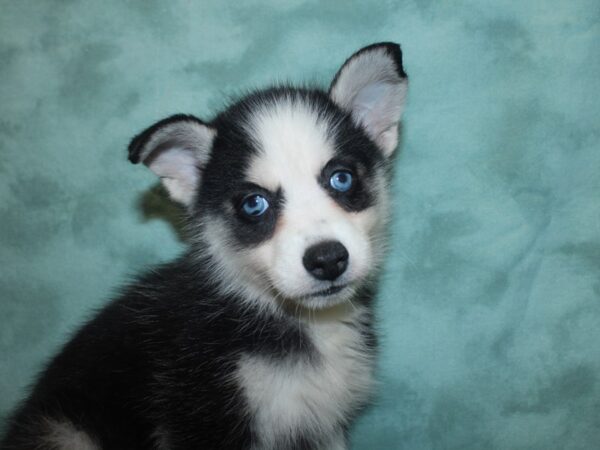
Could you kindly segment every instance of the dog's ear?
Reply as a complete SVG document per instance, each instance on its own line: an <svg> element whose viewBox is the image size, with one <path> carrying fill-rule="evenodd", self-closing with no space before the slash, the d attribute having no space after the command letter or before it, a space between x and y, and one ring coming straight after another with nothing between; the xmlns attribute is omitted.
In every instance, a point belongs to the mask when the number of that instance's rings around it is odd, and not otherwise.
<svg viewBox="0 0 600 450"><path fill-rule="evenodd" d="M133 138L128 148L130 162L135 163L142 162L158 175L169 193L170 197L188 207L192 204L202 171L209 159L213 141L216 131L194 116L180 114L169 117L158 122Z"/></svg>
<svg viewBox="0 0 600 450"><path fill-rule="evenodd" d="M397 147L398 139L398 126L401 118L408 85L408 80L402 65L402 53L399 45L394 43L380 43L371 45L360 50L347 59L334 78L329 91L330 98L340 107L351 114L354 120L363 127L371 138L381 149L386 156L390 156Z"/></svg>

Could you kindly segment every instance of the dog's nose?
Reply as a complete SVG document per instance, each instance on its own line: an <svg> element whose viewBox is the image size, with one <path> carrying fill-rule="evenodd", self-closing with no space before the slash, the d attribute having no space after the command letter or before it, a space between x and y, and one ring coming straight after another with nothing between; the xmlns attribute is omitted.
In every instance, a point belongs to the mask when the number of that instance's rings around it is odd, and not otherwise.
<svg viewBox="0 0 600 450"><path fill-rule="evenodd" d="M332 281L339 277L347 268L349 256L347 249L339 241L326 241L313 245L307 249L303 257L303 264L307 271L314 277L320 280L328 280Z"/></svg>

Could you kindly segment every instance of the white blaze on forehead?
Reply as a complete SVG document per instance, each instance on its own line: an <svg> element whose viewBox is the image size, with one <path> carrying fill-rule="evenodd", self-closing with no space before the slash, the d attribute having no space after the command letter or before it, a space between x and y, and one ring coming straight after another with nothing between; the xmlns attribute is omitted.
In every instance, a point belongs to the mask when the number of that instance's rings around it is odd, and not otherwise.
<svg viewBox="0 0 600 450"><path fill-rule="evenodd" d="M247 128L260 152L252 162L247 173L248 180L274 192L280 187L293 186L298 189L309 182L314 183L322 168L334 155L334 147L328 135L329 124L324 120L320 120L312 107L297 99L282 99L258 109L250 118Z"/></svg>

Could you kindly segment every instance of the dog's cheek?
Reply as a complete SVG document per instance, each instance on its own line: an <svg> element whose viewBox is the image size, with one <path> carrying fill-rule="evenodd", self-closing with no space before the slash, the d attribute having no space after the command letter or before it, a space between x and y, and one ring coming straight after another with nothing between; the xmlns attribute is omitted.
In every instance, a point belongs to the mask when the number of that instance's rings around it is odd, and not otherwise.
<svg viewBox="0 0 600 450"><path fill-rule="evenodd" d="M372 180L370 180L371 195L374 199L372 206L354 214L352 218L353 223L372 240L380 240L383 234L391 216L389 196L390 192L389 184L383 169L378 169Z"/></svg>
<svg viewBox="0 0 600 450"><path fill-rule="evenodd" d="M345 223L341 223L336 226L337 231L336 236L346 247L350 255L349 274L354 280L364 278L368 273L372 264L372 250L369 236L366 230L366 224L361 217L364 213L349 213Z"/></svg>
<svg viewBox="0 0 600 450"><path fill-rule="evenodd" d="M378 211L379 207L375 206L351 215L350 220L355 228L361 231L359 233L372 237L376 231L380 227L381 217L381 213Z"/></svg>
<svg viewBox="0 0 600 450"><path fill-rule="evenodd" d="M273 266L276 264L275 255L274 240L270 239L251 249L246 250L244 253L244 264L249 271L262 278L268 278Z"/></svg>
<svg viewBox="0 0 600 450"><path fill-rule="evenodd" d="M386 213L385 206L381 204L377 204L369 208L358 213L352 214L350 220L356 233L354 238L359 248L360 268L362 271L361 275L365 275L380 264L384 255L385 249L385 235Z"/></svg>

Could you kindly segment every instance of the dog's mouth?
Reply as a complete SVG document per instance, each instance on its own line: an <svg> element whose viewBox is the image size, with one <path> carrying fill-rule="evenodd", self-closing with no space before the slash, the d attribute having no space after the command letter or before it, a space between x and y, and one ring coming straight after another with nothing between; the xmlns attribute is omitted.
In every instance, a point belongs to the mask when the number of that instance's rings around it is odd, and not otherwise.
<svg viewBox="0 0 600 450"><path fill-rule="evenodd" d="M319 291L306 295L307 299L308 298L327 297L335 294L338 293L344 289L347 285L340 285L338 286L330 286L329 288Z"/></svg>
<svg viewBox="0 0 600 450"><path fill-rule="evenodd" d="M354 291L353 283L346 283L339 285L332 285L324 289L305 294L291 298L292 302L291 304L284 303L284 308L288 308L287 311L294 315L303 314L307 311L328 310L338 305L343 304ZM314 313L307 313L309 319L311 316L314 320Z"/></svg>

